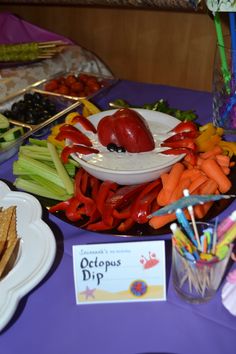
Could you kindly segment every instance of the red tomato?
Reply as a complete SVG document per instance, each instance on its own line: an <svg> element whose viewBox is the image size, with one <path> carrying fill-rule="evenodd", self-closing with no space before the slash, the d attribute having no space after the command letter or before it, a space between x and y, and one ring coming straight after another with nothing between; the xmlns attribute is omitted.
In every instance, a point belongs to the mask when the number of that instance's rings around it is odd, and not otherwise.
<svg viewBox="0 0 236 354"><path fill-rule="evenodd" d="M80 74L79 76L79 80L85 83L87 82L87 80L91 77L87 74Z"/></svg>
<svg viewBox="0 0 236 354"><path fill-rule="evenodd" d="M77 78L73 75L70 75L66 77L65 81L66 85L70 87L71 85L77 82Z"/></svg>
<svg viewBox="0 0 236 354"><path fill-rule="evenodd" d="M65 95L68 95L70 92L69 88L65 85L61 85L58 89L58 93Z"/></svg>
<svg viewBox="0 0 236 354"><path fill-rule="evenodd" d="M45 83L45 90L48 91L53 91L58 88L58 81L54 79L54 80L49 81L46 85Z"/></svg>
<svg viewBox="0 0 236 354"><path fill-rule="evenodd" d="M90 83L90 85L88 85L90 90L90 92L94 93L95 92L99 90L100 88L99 84L95 82L94 83Z"/></svg>
<svg viewBox="0 0 236 354"><path fill-rule="evenodd" d="M84 86L82 82L77 82L79 81L72 83L70 87L73 92L77 92L77 93L83 90L84 88Z"/></svg>

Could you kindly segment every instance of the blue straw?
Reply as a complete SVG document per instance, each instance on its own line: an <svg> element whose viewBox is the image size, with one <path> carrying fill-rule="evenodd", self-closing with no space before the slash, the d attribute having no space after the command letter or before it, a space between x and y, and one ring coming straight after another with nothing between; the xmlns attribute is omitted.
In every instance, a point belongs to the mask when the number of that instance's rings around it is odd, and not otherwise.
<svg viewBox="0 0 236 354"><path fill-rule="evenodd" d="M185 216L184 211L183 213L182 209L178 208L176 211L176 216L178 221L185 231L190 239L197 248L197 243L195 237L194 238L194 233L186 217Z"/></svg>
<svg viewBox="0 0 236 354"><path fill-rule="evenodd" d="M233 12L229 12L230 31L231 35L231 41L232 59L232 71L235 75L236 71L236 28L235 13Z"/></svg>

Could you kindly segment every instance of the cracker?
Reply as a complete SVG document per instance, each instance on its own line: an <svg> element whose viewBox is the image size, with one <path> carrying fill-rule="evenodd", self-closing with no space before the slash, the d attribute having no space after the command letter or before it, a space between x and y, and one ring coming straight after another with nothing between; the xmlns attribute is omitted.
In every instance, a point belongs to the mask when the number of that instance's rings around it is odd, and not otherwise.
<svg viewBox="0 0 236 354"><path fill-rule="evenodd" d="M16 239L9 241L6 249L0 261L0 279L4 277L13 267L15 263L17 257L19 246L19 241L20 241L17 237Z"/></svg>
<svg viewBox="0 0 236 354"><path fill-rule="evenodd" d="M9 229L13 214L16 209L16 206L11 206L1 211L0 230L0 258L2 255L2 253L5 247L5 243L7 242L8 233Z"/></svg>
<svg viewBox="0 0 236 354"><path fill-rule="evenodd" d="M17 231L16 208L16 206L10 206L5 209L1 207L0 214L0 280L7 275L7 274L13 268L18 254L20 239L18 238Z"/></svg>

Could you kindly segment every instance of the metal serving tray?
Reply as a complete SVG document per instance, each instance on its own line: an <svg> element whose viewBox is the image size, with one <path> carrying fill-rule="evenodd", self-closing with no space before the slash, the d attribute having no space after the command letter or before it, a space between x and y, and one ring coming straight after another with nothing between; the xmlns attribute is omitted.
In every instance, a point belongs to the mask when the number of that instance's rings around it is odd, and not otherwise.
<svg viewBox="0 0 236 354"><path fill-rule="evenodd" d="M116 83L117 83L119 79L82 72L91 76L96 76L99 80L103 80L105 83L104 87L89 96L83 97L78 97L59 94L47 91L44 90L45 84L54 78L55 78L72 74L77 76L80 72L70 71L67 72L60 72L48 78L34 83L7 97L3 100L0 100L0 112L2 113L11 108L13 104L23 99L25 94L30 93L35 93L37 92L46 97L56 105L57 111L52 117L38 124L29 124L16 119L9 119L11 126L21 126L24 130L24 135L5 148L0 149L0 164L16 154L20 146L25 140L31 136L39 137L47 134L51 126L59 121L60 117L62 120L64 116L71 111L76 110L79 106L83 105L80 101L81 98L91 99L96 96L105 95L107 91Z"/></svg>
<svg viewBox="0 0 236 354"><path fill-rule="evenodd" d="M19 126L24 128L24 134L7 147L0 149L0 163L5 161L14 155L18 151L19 147L25 140L31 136L39 137L45 135L49 130L52 125L62 117L63 117L69 112L75 109L82 104L79 100L73 101L66 99L63 97L49 97L50 101L54 101L56 108L56 113L48 119L38 124L30 124L22 122L16 119L9 119L11 126ZM2 114L6 110L11 108L13 104L23 99L25 93L33 93L34 91L30 89L21 94L17 95L19 96L14 95L14 98L8 99L5 103L0 105L0 111Z"/></svg>
<svg viewBox="0 0 236 354"><path fill-rule="evenodd" d="M34 84L34 91L37 92L42 93L46 93L49 95L57 97L58 96L66 98L70 100L78 100L82 98L84 98L89 99L102 93L108 89L115 84L118 80L119 79L112 77L114 76L108 76L80 71L63 71L65 72L60 72L50 77L46 80L43 80L37 84ZM72 75L78 78L80 74L83 74L88 75L97 79L99 83L103 82L103 86L97 91L91 94L80 96L73 95L73 96L47 91L45 87L52 79L56 79L64 77L65 78L70 75Z"/></svg>

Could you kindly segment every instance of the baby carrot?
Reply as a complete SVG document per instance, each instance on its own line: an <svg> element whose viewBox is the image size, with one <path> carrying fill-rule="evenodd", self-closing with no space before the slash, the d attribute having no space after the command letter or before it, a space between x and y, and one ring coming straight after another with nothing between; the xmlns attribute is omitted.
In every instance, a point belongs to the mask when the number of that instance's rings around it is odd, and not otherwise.
<svg viewBox="0 0 236 354"><path fill-rule="evenodd" d="M230 163L230 159L229 156L224 155L220 154L219 154L217 155L216 156L216 160L219 165L223 167L229 167Z"/></svg>
<svg viewBox="0 0 236 354"><path fill-rule="evenodd" d="M149 221L149 225L155 229L158 229L175 220L176 218L176 217L175 213L170 213L172 214L167 214L159 216L153 216Z"/></svg>
<svg viewBox="0 0 236 354"><path fill-rule="evenodd" d="M230 173L230 168L229 167L225 167L223 166L221 167L223 172L225 175L229 175Z"/></svg>
<svg viewBox="0 0 236 354"><path fill-rule="evenodd" d="M188 178L183 179L181 178L178 184L175 189L172 193L170 200L170 203L174 202L183 197L183 190L185 189L189 189L190 183L191 185L191 180Z"/></svg>
<svg viewBox="0 0 236 354"><path fill-rule="evenodd" d="M218 185L216 181L212 179L208 178L200 187L199 186L198 193L202 195L209 194L215 194L218 188Z"/></svg>
<svg viewBox="0 0 236 354"><path fill-rule="evenodd" d="M194 207L194 214L197 219L202 219L207 213L213 204L215 202L208 202L204 204L203 205L199 204L195 206Z"/></svg>
<svg viewBox="0 0 236 354"><path fill-rule="evenodd" d="M215 146L214 147L214 148L208 151L204 152L200 154L200 158L205 159L211 158L216 156L217 155L222 154L223 152L222 148L218 145L217 145Z"/></svg>
<svg viewBox="0 0 236 354"><path fill-rule="evenodd" d="M163 187L165 188L168 178L168 173L164 173L160 176Z"/></svg>
<svg viewBox="0 0 236 354"><path fill-rule="evenodd" d="M181 180L186 178L191 180L191 182L197 178L202 175L202 173L199 169L194 167L195 168L190 169L186 169L185 172L184 170L181 176Z"/></svg>
<svg viewBox="0 0 236 354"><path fill-rule="evenodd" d="M188 189L189 189L189 193L191 194L197 190L200 186L208 180L208 177L202 174L199 174L201 175L197 178L193 180Z"/></svg>
<svg viewBox="0 0 236 354"><path fill-rule="evenodd" d="M175 163L172 167L168 175L168 177L165 177L164 184L163 188L162 189L159 193L157 197L157 201L159 205L163 206L168 204L170 200L172 194L174 190L178 184L181 176L185 168L183 164L181 163Z"/></svg>
<svg viewBox="0 0 236 354"><path fill-rule="evenodd" d="M201 166L201 170L210 178L215 181L218 185L219 191L224 194L225 193L231 188L232 184L228 177L225 175L218 163L214 160L209 158L209 159L204 160Z"/></svg>

